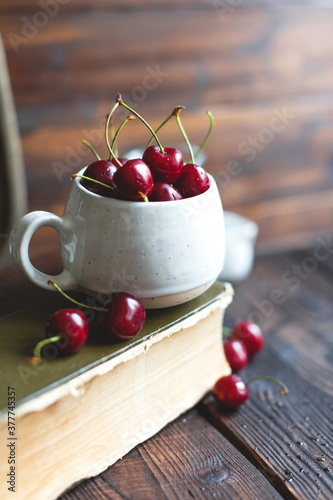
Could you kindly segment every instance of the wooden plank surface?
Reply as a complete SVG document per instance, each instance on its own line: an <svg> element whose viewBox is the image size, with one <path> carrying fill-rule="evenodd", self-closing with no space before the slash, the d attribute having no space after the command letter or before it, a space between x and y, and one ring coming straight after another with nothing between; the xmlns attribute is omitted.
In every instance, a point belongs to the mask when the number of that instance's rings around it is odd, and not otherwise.
<svg viewBox="0 0 333 500"><path fill-rule="evenodd" d="M237 287L233 304L229 307L227 320L232 324L236 317L248 317L261 323L266 336L267 345L264 351L243 370L242 377L246 381L257 375L272 375L285 382L289 388L289 395L282 397L278 386L266 381L255 381L250 386L250 401L238 411L228 414L216 405L211 397L206 398L199 409L234 444L241 449L246 457L260 467L264 474L286 498L332 498L333 492L333 368L332 363L333 341L331 333L333 316L331 308L332 284L323 264L316 262L312 251L284 256L268 257L257 262L254 272L247 282ZM272 297L279 298L279 304L273 302ZM321 246L321 256L326 253Z"/></svg>
<svg viewBox="0 0 333 500"><path fill-rule="evenodd" d="M211 0L140 0L128 0L124 1L118 0L111 2L107 0L95 0L94 4L86 0L72 0L67 2L63 0L63 5L67 11L89 10L89 11L98 9L112 11L125 11L130 9L143 10L149 10L156 9L166 10L176 8L180 10L190 10L194 8L202 10L209 10L215 3ZM273 9L303 7L320 7L328 9L333 5L327 0L244 0L240 1L234 0L216 0L216 5L230 13L236 10L259 8L268 10ZM3 0L0 7L0 11L8 11L9 9L18 10L22 7L22 0ZM30 0L27 4L26 8L31 11L36 11L40 6L36 0Z"/></svg>
<svg viewBox="0 0 333 500"><path fill-rule="evenodd" d="M144 10L160 9L165 10L176 8L180 10L189 10L195 8L202 10L206 10L211 9L212 3L214 6L213 0L140 0L128 0L124 1L118 0L111 2L107 0L95 0L94 4L86 0L72 0L67 2L64 0L62 4L68 11L72 10L76 11L80 10L93 10L98 9L115 11L119 10L124 11L129 9ZM236 10L257 8L270 10L271 9L303 7L320 7L328 9L333 5L327 0L244 0L240 1L234 0L216 0L216 5L225 8L227 12L232 12ZM8 11L9 9L18 10L22 7L22 0L3 0L0 7L0 11ZM30 0L27 4L27 9L33 11L41 7L36 0Z"/></svg>
<svg viewBox="0 0 333 500"><path fill-rule="evenodd" d="M72 490L62 495L59 500L80 500L86 498L144 500L152 499L157 500L205 499L222 498L228 500L262 498L278 499L282 498L272 486L244 456L239 452L211 425L194 410L187 413L161 431L158 435L138 447L98 477L82 483Z"/></svg>
<svg viewBox="0 0 333 500"><path fill-rule="evenodd" d="M284 9L270 12L260 9L247 11L241 10L220 20L212 3L211 8L202 12L190 11L142 12L134 9L128 12L78 12L74 17L72 13L61 12L42 27L31 31L31 36L18 41L11 34L21 36L25 26L21 17L10 12L2 14L1 27L9 61L9 67L13 75L13 87L23 120L31 110L32 125L38 123L71 122L77 123L90 117L101 99L108 99L112 88L127 94L147 112L159 114L167 109L171 98L183 101L185 106L192 102L195 106L224 103L240 104L292 96L332 94L331 53L330 49L332 10L304 8L295 12ZM66 112L65 103L69 103L75 113ZM54 112L48 117L44 114L47 106ZM307 38L302 35L309 31L312 36ZM151 68L150 79L147 73L147 67ZM193 28L199 36L193 37ZM155 73L158 65L161 73ZM141 93L137 86L143 86ZM63 108L56 108L60 102Z"/></svg>
<svg viewBox="0 0 333 500"><path fill-rule="evenodd" d="M269 2L250 0L242 2L174 1L80 2L74 0L60 6L58 11L46 24L28 32L24 26L37 20L41 7L37 1L5 0L1 5L0 28L5 41L23 140L29 187L29 208L51 210L61 214L70 185L60 178L55 165L63 165L67 174L83 166L90 160L79 143L88 134L99 149L103 122L116 92L121 91L156 127L177 103L187 106L185 122L192 142L200 142L206 127L204 111L209 107L216 113L216 129L207 150L207 169L218 177L225 207L256 220L260 226L258 250L265 251L309 244L316 231L329 230L332 217L332 108L332 4L323 0ZM147 134L135 123L123 134L120 144L122 152L145 143ZM178 145L181 137L175 127L169 127L161 134L165 142ZM12 34L24 37L16 47Z"/></svg>

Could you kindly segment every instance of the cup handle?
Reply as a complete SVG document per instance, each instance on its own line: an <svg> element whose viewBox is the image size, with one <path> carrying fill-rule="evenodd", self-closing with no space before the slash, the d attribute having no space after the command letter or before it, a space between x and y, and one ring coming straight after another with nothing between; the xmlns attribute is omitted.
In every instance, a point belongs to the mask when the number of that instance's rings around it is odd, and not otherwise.
<svg viewBox="0 0 333 500"><path fill-rule="evenodd" d="M16 264L33 283L43 288L50 290L55 290L47 284L49 280L54 280L63 290L75 287L75 281L64 264L64 269L59 275L53 276L45 274L34 267L29 258L29 247L32 236L39 228L47 226L54 228L58 233L60 240L61 251L63 252L69 241L72 229L67 221L51 213L43 211L35 211L25 215L17 222L12 231L10 236L9 243L10 252L13 259Z"/></svg>

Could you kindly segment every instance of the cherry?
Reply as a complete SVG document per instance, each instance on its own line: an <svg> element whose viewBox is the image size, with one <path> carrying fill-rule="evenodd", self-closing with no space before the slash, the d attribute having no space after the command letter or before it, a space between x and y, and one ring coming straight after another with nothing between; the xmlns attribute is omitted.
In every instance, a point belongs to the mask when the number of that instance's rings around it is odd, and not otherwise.
<svg viewBox="0 0 333 500"><path fill-rule="evenodd" d="M113 182L114 186L123 197L130 200L144 201L148 201L149 196L152 194L154 186L153 176L149 168L145 162L140 159L132 159L134 160L129 160L120 168L114 173Z"/></svg>
<svg viewBox="0 0 333 500"><path fill-rule="evenodd" d="M176 184L177 189L178 189L184 198L196 196L205 192L210 186L210 181L208 176L205 170L201 167L192 163L187 163L189 164L184 165L182 172Z"/></svg>
<svg viewBox="0 0 333 500"><path fill-rule="evenodd" d="M133 296L125 292L121 292L112 294L103 307L99 307L82 304L69 296L54 282L49 279L48 284L53 287L66 298L78 306L100 311L99 321L104 331L110 335L114 339L118 340L120 339L125 340L133 337L140 331L144 324L146 315L145 310L140 302Z"/></svg>
<svg viewBox="0 0 333 500"><path fill-rule="evenodd" d="M235 339L230 339L223 343L224 347L224 351L228 362L233 372L237 372L246 366L248 359L248 353L246 348L243 342Z"/></svg>
<svg viewBox="0 0 333 500"><path fill-rule="evenodd" d="M45 327L46 336L49 338L56 335L60 335L62 337L60 342L56 344L60 349L63 354L72 354L80 350L86 342L88 335L88 323L86 317L82 311L74 309L63 309L58 311L57 311L50 316Z"/></svg>
<svg viewBox="0 0 333 500"><path fill-rule="evenodd" d="M210 180L205 170L194 163L195 159L193 149L180 119L180 112L183 107L179 105L173 112L181 132L188 147L191 159L191 163L184 165L181 173L175 185L185 199L186 198L196 196L205 192L210 187ZM209 138L210 132L206 137ZM205 144L206 138L204 142Z"/></svg>
<svg viewBox="0 0 333 500"><path fill-rule="evenodd" d="M160 181L170 183L174 183L180 176L183 166L183 157L181 152L175 148L164 148L163 153L158 146L154 145L148 147L145 151L142 158L144 162L148 165L153 175L155 181Z"/></svg>
<svg viewBox="0 0 333 500"><path fill-rule="evenodd" d="M215 384L213 388L213 395L217 402L224 405L228 407L234 408L242 405L249 398L248 390L246 385L239 376L235 374L232 374L227 376L221 377Z"/></svg>
<svg viewBox="0 0 333 500"><path fill-rule="evenodd" d="M154 189L150 198L150 201L170 201L179 200L183 198L179 191L170 184L163 182L156 182L154 185Z"/></svg>
<svg viewBox="0 0 333 500"><path fill-rule="evenodd" d="M196 156L180 119L180 112L185 106L177 106L158 128L155 132L142 116L124 102L120 93L117 93L116 102L107 116L105 127L105 139L110 155L109 161L103 160L91 144L87 140L82 141L85 146L89 148L98 160L89 165L83 175L75 174L71 177L82 177L81 183L89 190L100 195L116 198L123 198L131 200L148 200L152 193L154 182L171 184L178 183L175 187L158 186L152 198L153 201L168 201L182 198L178 196L191 197L203 193L209 188L210 182L205 170L194 163ZM151 133L151 138L141 160L140 159L130 160L119 158L116 145L118 135L127 122L138 117ZM177 148L163 148L156 133L172 118L175 117L188 148L191 158L185 169L182 153ZM113 114L120 105L132 113L125 118L113 135L112 145L109 139L109 129ZM207 111L210 122L209 128L197 154L201 151L210 137L213 126L213 116L211 112ZM150 145L153 138L157 145ZM122 173L118 171L121 166Z"/></svg>
<svg viewBox="0 0 333 500"><path fill-rule="evenodd" d="M107 311L100 312L99 321L104 331L114 339L119 340L127 340L137 335L144 325L146 315L145 310L140 302L133 296L127 293L121 292L112 294L109 300L105 304Z"/></svg>
<svg viewBox="0 0 333 500"><path fill-rule="evenodd" d="M97 160L92 163L88 166L84 172L84 176L91 178L97 181L107 185L113 188L113 177L118 168L115 164L105 160ZM82 185L87 189L92 192L104 196L109 196L112 190L97 183L88 180L83 178L81 181Z"/></svg>
<svg viewBox="0 0 333 500"><path fill-rule="evenodd" d="M231 408L241 406L249 398L248 388L247 388L250 383L256 380L261 379L268 380L277 384L282 388L281 396L287 395L289 391L286 385L278 379L272 376L262 375L254 377L245 384L239 376L235 374L230 375L219 378L214 386L212 391L214 397L217 402Z"/></svg>
<svg viewBox="0 0 333 500"><path fill-rule="evenodd" d="M231 339L235 339L239 340L243 342L247 350L249 355L251 356L259 352L263 348L264 344L264 339L263 334L259 326L253 323L246 321L240 321L236 323L231 335Z"/></svg>
<svg viewBox="0 0 333 500"><path fill-rule="evenodd" d="M34 355L30 360L31 364L40 364L41 360L41 351L44 346L51 344L55 344L58 348L57 355L68 355L73 354L80 350L83 347L87 340L88 334L88 323L86 317L83 312L75 309L61 309L52 314L49 318L45 326L46 338L38 343L34 350Z"/></svg>
<svg viewBox="0 0 333 500"><path fill-rule="evenodd" d="M156 181L163 181L171 183L175 181L179 177L183 164L183 158L181 152L175 148L165 148L164 149L155 132L142 116L124 102L120 93L118 93L116 100L116 104L119 104L129 111L142 121L151 133L157 144L157 146L149 146L145 151L142 159L149 167ZM109 148L111 155L112 153L112 148Z"/></svg>

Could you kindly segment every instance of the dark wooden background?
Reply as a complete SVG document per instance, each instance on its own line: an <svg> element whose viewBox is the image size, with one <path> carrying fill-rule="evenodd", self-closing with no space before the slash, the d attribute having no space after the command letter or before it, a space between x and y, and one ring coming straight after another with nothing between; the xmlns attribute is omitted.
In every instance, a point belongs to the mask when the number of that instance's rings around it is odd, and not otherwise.
<svg viewBox="0 0 333 500"><path fill-rule="evenodd" d="M206 109L211 109L216 117L215 133L207 147L207 169L217 177L225 208L238 212L258 222L260 231L257 250L261 252L312 244L317 234L330 231L333 217L333 100L333 4L323 0L182 0L130 0L110 2L106 0L58 0L46 1L0 0L0 28L5 44L22 137L28 182L30 210L45 209L61 214L70 186L69 175L89 162L91 158L81 147L80 140L88 137L102 153L105 149L102 140L102 124L118 90L155 126L178 104L184 105L183 120L192 141L199 143L207 127ZM143 126L136 122L129 124L120 141L121 151L144 145L148 136ZM179 129L173 123L160 134L165 146L180 143Z"/></svg>
<svg viewBox="0 0 333 500"><path fill-rule="evenodd" d="M331 234L333 215L333 3L328 0L115 0L50 0L54 10L46 17L40 13L47 0L0 0L0 30L5 43L25 155L30 210L50 210L61 215L70 186L69 175L91 161L79 144L88 137L102 153L102 125L118 90L155 126L178 104L187 106L182 116L192 142L200 142L207 126L206 109L212 109L216 118L215 132L207 148L207 169L217 177L224 206L258 221L260 229L255 266L249 279L235 287L235 300L227 312L226 324L230 326L243 317L260 323L266 336L266 349L241 373L245 381L258 374L274 375L289 384L289 397L281 398L278 388L258 381L252 385L250 401L236 412L224 412L207 396L200 404L96 478L84 482L61 497L65 500L100 498L163 499L203 498L244 498L331 499L333 471L332 430L332 314L333 272ZM47 292L33 285L11 265L0 272L0 317L41 300ZM56 273L61 266L54 253L45 252L55 236L44 228L32 244L31 252L41 269ZM145 144L148 134L138 122L129 124L120 141L121 152ZM164 145L178 145L181 136L173 123L160 134ZM327 248L326 257L314 259L319 247L322 256ZM327 234L321 245L315 237ZM276 297L281 288L283 301Z"/></svg>

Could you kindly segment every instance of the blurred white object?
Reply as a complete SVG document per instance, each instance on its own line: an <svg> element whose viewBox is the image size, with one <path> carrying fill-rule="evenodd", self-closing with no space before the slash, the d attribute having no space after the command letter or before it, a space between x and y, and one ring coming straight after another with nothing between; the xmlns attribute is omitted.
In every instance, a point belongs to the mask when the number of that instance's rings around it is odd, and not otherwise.
<svg viewBox="0 0 333 500"><path fill-rule="evenodd" d="M254 249L258 231L258 227L256 223L233 212L224 211L225 221L226 245L226 250L224 267L218 278L224 281L237 282L244 280L250 273L252 269L254 257Z"/></svg>

